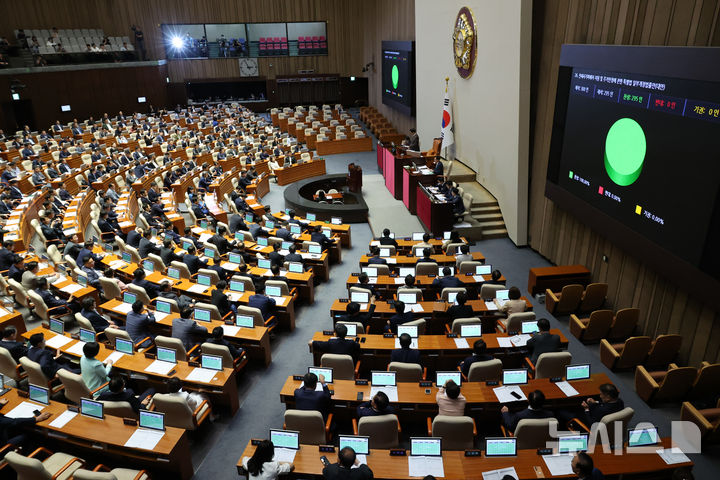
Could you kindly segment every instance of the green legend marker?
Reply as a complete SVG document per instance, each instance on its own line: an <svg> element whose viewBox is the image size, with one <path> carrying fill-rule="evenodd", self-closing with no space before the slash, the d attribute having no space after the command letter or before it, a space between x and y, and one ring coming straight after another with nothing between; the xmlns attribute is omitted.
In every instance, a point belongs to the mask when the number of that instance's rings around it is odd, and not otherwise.
<svg viewBox="0 0 720 480"><path fill-rule="evenodd" d="M616 121L608 131L605 143L604 165L607 172L612 181L621 186L628 186L635 182L640 175L646 154L646 139L643 129L635 120L628 118L623 118Z"/></svg>
<svg viewBox="0 0 720 480"><path fill-rule="evenodd" d="M391 77L394 90L395 89L397 89L399 82L399 70L397 66L398 65L393 65L391 72Z"/></svg>

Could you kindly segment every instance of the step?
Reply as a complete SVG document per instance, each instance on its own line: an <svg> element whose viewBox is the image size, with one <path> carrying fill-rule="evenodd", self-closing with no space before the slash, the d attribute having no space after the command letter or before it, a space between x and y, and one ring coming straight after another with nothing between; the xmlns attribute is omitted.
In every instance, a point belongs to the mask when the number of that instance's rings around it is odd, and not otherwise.
<svg viewBox="0 0 720 480"><path fill-rule="evenodd" d="M507 232L508 231L504 228L500 229L483 230L483 238L487 239L496 238L503 238L508 236Z"/></svg>
<svg viewBox="0 0 720 480"><path fill-rule="evenodd" d="M488 222L503 221L502 213L496 212L498 213L477 215L473 213L472 216L474 219L481 223Z"/></svg>
<svg viewBox="0 0 720 480"><path fill-rule="evenodd" d="M505 226L504 221L500 220L491 220L489 221L478 221L479 224L485 229L501 228L505 228Z"/></svg>
<svg viewBox="0 0 720 480"><path fill-rule="evenodd" d="M480 206L471 206L470 212L474 215L479 215L488 214L501 213L498 203L494 205Z"/></svg>

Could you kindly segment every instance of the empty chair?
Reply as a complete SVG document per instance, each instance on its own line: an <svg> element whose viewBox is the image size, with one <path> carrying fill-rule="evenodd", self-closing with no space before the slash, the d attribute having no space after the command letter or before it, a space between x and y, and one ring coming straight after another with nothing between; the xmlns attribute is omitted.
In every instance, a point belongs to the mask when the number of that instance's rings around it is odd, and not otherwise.
<svg viewBox="0 0 720 480"><path fill-rule="evenodd" d="M670 364L668 371L649 371L642 365L637 366L635 373L635 388L637 393L644 401L650 405L656 402L674 402L683 400L692 387L697 375L697 370L693 367L679 367L674 364Z"/></svg>
<svg viewBox="0 0 720 480"><path fill-rule="evenodd" d="M698 409L689 402L683 402L680 415L680 420L694 423L699 428L702 441L708 444L716 443L720 442L720 400L717 401L716 408L704 409Z"/></svg>
<svg viewBox="0 0 720 480"><path fill-rule="evenodd" d="M74 472L84 465L84 460L78 458L71 455L59 452L53 453L43 447L39 447L29 455L25 456L13 451L8 452L4 458L17 474L18 480L40 480L61 479L63 480L71 478ZM37 458L41 455L47 457L42 461Z"/></svg>
<svg viewBox="0 0 720 480"><path fill-rule="evenodd" d="M353 419L354 435L368 436L370 448L377 449L385 449L396 448L398 445L400 426L397 416L393 414L373 416L362 417L359 420Z"/></svg>
<svg viewBox="0 0 720 480"><path fill-rule="evenodd" d="M138 419L138 414L133 409L130 403L125 401L100 401L103 405L103 409L104 413L111 416L115 416L123 418L133 418Z"/></svg>
<svg viewBox="0 0 720 480"><path fill-rule="evenodd" d="M438 266L436 263L428 262L420 262L416 264L416 276L425 275L423 276L432 275L437 275L438 271Z"/></svg>
<svg viewBox="0 0 720 480"><path fill-rule="evenodd" d="M27 376L21 371L21 367L15 360L7 348L0 347L0 373L7 379L12 379L15 383L16 388L22 379L23 379Z"/></svg>
<svg viewBox="0 0 720 480"><path fill-rule="evenodd" d="M651 347L652 341L649 336L638 336L630 338L621 344L611 344L605 339L601 340L600 345L600 357L603 364L612 370L630 369L644 362Z"/></svg>
<svg viewBox="0 0 720 480"><path fill-rule="evenodd" d="M688 394L688 399L693 400L698 400L714 398L720 394L720 363L711 364L708 362L702 362L697 377L694 382L692 388Z"/></svg>
<svg viewBox="0 0 720 480"><path fill-rule="evenodd" d="M530 449L545 448L547 443L551 441L558 430L558 421L553 418L546 418L544 419L522 419L518 422L512 435L517 438L517 449ZM507 436L511 436L503 426L503 432Z"/></svg>
<svg viewBox="0 0 720 480"><path fill-rule="evenodd" d="M181 397L168 394L154 394L152 401L152 406L154 410L165 413L165 425L190 430L196 430L211 414L211 408L207 400L202 400L195 410L191 410L186 400Z"/></svg>
<svg viewBox="0 0 720 480"><path fill-rule="evenodd" d="M528 357L526 361L534 373L534 378L538 379L545 378L565 377L565 367L570 364L572 360L572 356L570 352L549 352L543 353L538 357L537 364L533 366Z"/></svg>
<svg viewBox="0 0 720 480"><path fill-rule="evenodd" d="M400 324L403 326L417 326L418 335L422 335L425 334L427 321L424 319L416 319L418 320L414 320Z"/></svg>
<svg viewBox="0 0 720 480"><path fill-rule="evenodd" d="M561 292L557 293L553 292L549 289L546 289L546 309L552 314L557 314L561 315L571 313L577 310L580 304L584 290L582 285L578 284L574 284L564 286Z"/></svg>
<svg viewBox="0 0 720 480"><path fill-rule="evenodd" d="M608 288L608 284L604 283L590 283L585 289L582 295L579 311L584 312L591 312L600 309L605 302Z"/></svg>
<svg viewBox="0 0 720 480"><path fill-rule="evenodd" d="M501 359L493 359L491 360L471 363L468 373L467 381L474 382L501 381L503 376L503 365Z"/></svg>
<svg viewBox="0 0 720 480"><path fill-rule="evenodd" d="M418 364L414 363L392 362L388 366L388 371L396 371L396 378L398 382L418 382L425 379L423 368Z"/></svg>
<svg viewBox="0 0 720 480"><path fill-rule="evenodd" d="M110 469L102 464L100 464L92 471L84 469L79 469L74 472L73 477L74 480L146 480L150 478L145 470L136 470L121 468Z"/></svg>
<svg viewBox="0 0 720 480"><path fill-rule="evenodd" d="M103 292L103 296L108 300L113 299L122 299L122 292L119 287L116 281L107 277L101 276L99 279L101 287Z"/></svg>
<svg viewBox="0 0 720 480"><path fill-rule="evenodd" d="M639 308L626 308L617 311L614 317L612 326L606 337L611 340L625 340L634 334L639 318Z"/></svg>
<svg viewBox="0 0 720 480"><path fill-rule="evenodd" d="M653 343L644 364L648 369L664 369L678 356L682 341L682 336L674 334L659 335Z"/></svg>
<svg viewBox="0 0 720 480"><path fill-rule="evenodd" d="M506 319L498 319L498 329L507 333L512 332L522 332L522 322L534 321L536 320L536 316L534 312L518 312L510 314Z"/></svg>
<svg viewBox="0 0 720 480"><path fill-rule="evenodd" d="M354 380L358 375L360 364L359 360L356 364L350 355L336 354L325 353L321 357L321 366L333 368L333 375L334 379L347 380Z"/></svg>
<svg viewBox="0 0 720 480"><path fill-rule="evenodd" d="M90 391L84 382L82 377L80 374L76 374L64 369L59 369L57 375L64 387L64 394L67 399L76 404L80 404L80 398L92 398L97 391L105 387L104 384L94 391Z"/></svg>
<svg viewBox="0 0 720 480"><path fill-rule="evenodd" d="M257 308L247 306L243 305L239 305L237 309L237 315L241 316L245 315L253 317L254 322L254 326L266 326L271 330L275 328L274 322L275 320L275 316L272 316L266 320L264 320L261 311Z"/></svg>
<svg viewBox="0 0 720 480"><path fill-rule="evenodd" d="M186 350L181 339L159 335L155 337L155 344L159 347L175 350L176 354L176 360L181 361L187 361L191 355L198 347L197 345L189 351Z"/></svg>
<svg viewBox="0 0 720 480"><path fill-rule="evenodd" d="M500 290L504 290L508 288L503 285L483 284L480 289L479 296L482 299L494 299L496 296L496 292Z"/></svg>
<svg viewBox="0 0 720 480"><path fill-rule="evenodd" d="M287 409L284 415L284 429L291 430L299 432L299 441L301 444L320 445L327 444L331 439L330 427L333 415L329 414L327 421L324 420L322 414L317 411L310 411L291 409Z"/></svg>
<svg viewBox="0 0 720 480"><path fill-rule="evenodd" d="M613 319L613 310L597 310L592 312L589 318L578 318L575 314L571 314L569 327L572 334L577 338L584 343L593 343L605 338L611 327Z"/></svg>
<svg viewBox="0 0 720 480"><path fill-rule="evenodd" d="M442 446L443 450L459 450L472 449L474 446L474 439L477 434L476 426L474 421L471 417L465 416L458 416L436 415L431 424L428 417L428 435L432 437L438 437L442 438Z"/></svg>

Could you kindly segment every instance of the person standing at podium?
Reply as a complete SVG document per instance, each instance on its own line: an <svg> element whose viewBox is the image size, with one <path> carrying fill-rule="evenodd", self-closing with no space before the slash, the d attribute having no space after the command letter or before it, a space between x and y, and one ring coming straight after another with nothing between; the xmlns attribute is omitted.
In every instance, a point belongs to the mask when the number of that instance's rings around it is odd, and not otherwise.
<svg viewBox="0 0 720 480"><path fill-rule="evenodd" d="M411 128L410 130L409 143L408 149L411 150L416 151L420 151L419 138L415 128Z"/></svg>

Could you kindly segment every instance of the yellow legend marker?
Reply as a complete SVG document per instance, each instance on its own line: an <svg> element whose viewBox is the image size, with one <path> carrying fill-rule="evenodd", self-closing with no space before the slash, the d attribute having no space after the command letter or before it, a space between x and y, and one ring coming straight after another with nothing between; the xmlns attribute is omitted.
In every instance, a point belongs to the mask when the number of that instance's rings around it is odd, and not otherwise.
<svg viewBox="0 0 720 480"><path fill-rule="evenodd" d="M642 209L641 206L637 205L636 206L635 213L639 215L642 213Z"/></svg>

